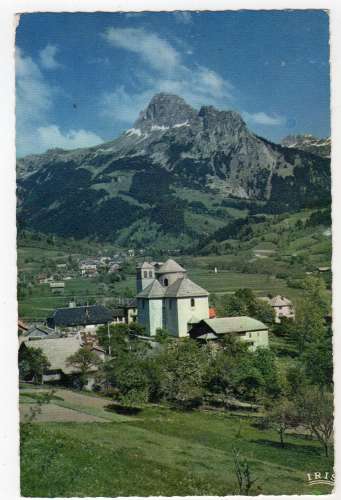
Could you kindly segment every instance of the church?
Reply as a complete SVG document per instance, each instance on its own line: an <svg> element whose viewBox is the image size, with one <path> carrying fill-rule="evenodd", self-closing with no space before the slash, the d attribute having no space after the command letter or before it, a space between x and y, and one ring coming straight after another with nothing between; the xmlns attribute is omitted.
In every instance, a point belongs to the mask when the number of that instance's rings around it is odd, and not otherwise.
<svg viewBox="0 0 341 500"><path fill-rule="evenodd" d="M168 259L165 263L157 262L145 262L137 267L136 283L137 287L137 298L138 322L144 325L147 336L155 336L158 328L166 329L173 337L187 337L192 326L202 320L209 318L208 291L204 289L189 279L185 269L172 259Z"/></svg>

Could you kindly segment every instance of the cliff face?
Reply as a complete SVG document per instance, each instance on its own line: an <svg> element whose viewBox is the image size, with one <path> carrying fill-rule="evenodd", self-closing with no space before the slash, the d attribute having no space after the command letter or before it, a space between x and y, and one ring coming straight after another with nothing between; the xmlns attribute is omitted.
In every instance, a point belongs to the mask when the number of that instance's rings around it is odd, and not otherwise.
<svg viewBox="0 0 341 500"><path fill-rule="evenodd" d="M200 233L190 216L193 200L201 200L209 211L212 207L206 204L207 196L213 196L217 207L230 197L281 204L283 209L318 204L329 199L330 187L329 160L297 149L273 144L251 133L240 115L233 111L220 111L211 106L204 106L198 111L191 107L181 97L165 94L157 94L140 114L133 127L114 140L98 146L70 151L55 149L40 155L31 155L18 161L17 167L18 183L19 217L29 228L61 234L77 236L121 237L130 231L141 230L141 219L147 228L178 234Z"/></svg>

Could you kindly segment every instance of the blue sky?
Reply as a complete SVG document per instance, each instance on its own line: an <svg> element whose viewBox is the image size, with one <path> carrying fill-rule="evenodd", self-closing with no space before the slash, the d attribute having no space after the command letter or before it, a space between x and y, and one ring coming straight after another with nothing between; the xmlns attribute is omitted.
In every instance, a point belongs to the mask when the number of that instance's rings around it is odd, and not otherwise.
<svg viewBox="0 0 341 500"><path fill-rule="evenodd" d="M252 131L277 142L286 135L294 133L309 133L322 137L330 135L330 100L328 15L321 11L226 11L228 12L120 14L116 13L22 14L16 37L17 123L17 156L41 152L53 147L69 149L93 145L112 139L130 127L155 93L162 91L179 95L196 108L210 103L221 109L234 109L241 113Z"/></svg>

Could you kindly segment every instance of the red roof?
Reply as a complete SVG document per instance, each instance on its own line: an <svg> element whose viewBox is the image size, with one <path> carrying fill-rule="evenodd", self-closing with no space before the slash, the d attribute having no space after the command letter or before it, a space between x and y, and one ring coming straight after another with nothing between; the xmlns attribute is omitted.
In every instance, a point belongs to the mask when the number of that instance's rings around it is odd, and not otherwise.
<svg viewBox="0 0 341 500"><path fill-rule="evenodd" d="M210 307L209 310L209 318L211 319L216 318L217 314L216 309L214 307Z"/></svg>

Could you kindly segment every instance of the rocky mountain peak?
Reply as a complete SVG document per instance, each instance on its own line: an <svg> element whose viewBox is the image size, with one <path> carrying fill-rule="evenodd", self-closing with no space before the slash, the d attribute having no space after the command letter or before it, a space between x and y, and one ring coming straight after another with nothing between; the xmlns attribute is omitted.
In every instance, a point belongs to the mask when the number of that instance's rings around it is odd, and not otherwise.
<svg viewBox="0 0 341 500"><path fill-rule="evenodd" d="M139 117L134 126L135 129L139 129L144 131L156 128L166 129L177 125L188 124L192 123L197 117L197 113L194 108L187 104L184 99L176 95L163 93L159 93L153 97L145 110L141 112Z"/></svg>
<svg viewBox="0 0 341 500"><path fill-rule="evenodd" d="M202 121L204 129L213 130L218 130L225 133L229 135L237 135L242 131L246 132L247 130L246 125L240 114L234 111L222 111L218 110L213 106L202 106L198 114Z"/></svg>

